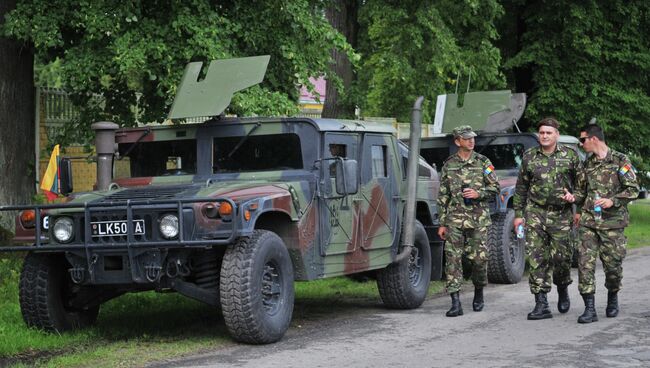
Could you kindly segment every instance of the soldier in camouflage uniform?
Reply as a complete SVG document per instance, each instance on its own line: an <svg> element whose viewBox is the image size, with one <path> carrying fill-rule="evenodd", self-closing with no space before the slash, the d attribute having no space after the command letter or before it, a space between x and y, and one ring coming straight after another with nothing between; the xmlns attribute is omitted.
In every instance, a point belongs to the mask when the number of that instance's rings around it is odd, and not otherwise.
<svg viewBox="0 0 650 368"><path fill-rule="evenodd" d="M526 316L530 320L552 318L546 295L551 289L551 277L557 286L558 292L558 311L565 314L571 307L567 288L572 282L570 273L572 252L570 240L570 231L573 218L571 204L575 199L572 194L577 174L580 168L580 160L576 151L557 143L559 137L558 122L552 118L544 118L538 124L538 130L540 146L528 149L524 154L519 172L513 201L515 213L514 229L525 222L526 234L526 252L529 265L529 284L531 292L535 295L535 308Z"/></svg>
<svg viewBox="0 0 650 368"><path fill-rule="evenodd" d="M578 319L578 323L590 323L598 320L594 305L595 285L595 270L597 257L600 256L606 277L605 286L608 290L608 300L606 310L606 317L616 317L618 313L618 299L617 294L621 286L623 260L626 254L626 240L624 229L630 220L626 204L639 195L639 188L631 161L623 154L609 149L605 142L602 129L596 125L588 125L580 132L580 141L585 151L592 154L585 162L584 170L579 174L575 201L582 206L582 212L580 232L582 240L579 250L579 290L585 302L585 311ZM594 207L600 207L600 217Z"/></svg>
<svg viewBox="0 0 650 368"><path fill-rule="evenodd" d="M454 141L458 148L458 152L447 159L442 167L438 205L441 225L438 232L439 236L446 241L445 256L446 288L452 299L452 305L446 316L451 317L462 315L463 311L459 298L459 293L463 279L462 258L465 253L472 266L472 279L475 289L473 304L473 311L480 311L484 308L483 287L487 285L487 270L488 252L486 240L491 221L488 202L499 193L499 185L493 166L488 158L473 151L475 134L469 126L461 126L454 129Z"/></svg>

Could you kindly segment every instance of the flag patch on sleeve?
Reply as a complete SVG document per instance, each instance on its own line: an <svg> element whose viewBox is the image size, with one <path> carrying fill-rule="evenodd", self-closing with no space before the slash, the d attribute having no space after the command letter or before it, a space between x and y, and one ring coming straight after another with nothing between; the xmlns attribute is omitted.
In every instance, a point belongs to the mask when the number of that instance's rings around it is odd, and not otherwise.
<svg viewBox="0 0 650 368"><path fill-rule="evenodd" d="M484 168L484 174L486 175L490 175L494 170L494 166L492 165L490 165Z"/></svg>
<svg viewBox="0 0 650 368"><path fill-rule="evenodd" d="M619 169L619 174L622 175L626 175L632 168L630 164L627 164L623 166Z"/></svg>

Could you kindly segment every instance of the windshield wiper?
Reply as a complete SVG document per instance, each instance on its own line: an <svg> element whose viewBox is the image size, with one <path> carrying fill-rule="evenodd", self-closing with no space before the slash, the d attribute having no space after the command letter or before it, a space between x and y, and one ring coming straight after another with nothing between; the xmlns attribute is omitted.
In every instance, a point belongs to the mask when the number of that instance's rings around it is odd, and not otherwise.
<svg viewBox="0 0 650 368"><path fill-rule="evenodd" d="M147 128L142 134L135 142L131 144L124 154L117 157L117 160L121 160L125 157L129 155L134 148L151 132L151 128L147 127Z"/></svg>
<svg viewBox="0 0 650 368"><path fill-rule="evenodd" d="M495 136L491 138L477 153L482 154L482 153L492 142L498 138L498 136Z"/></svg>
<svg viewBox="0 0 650 368"><path fill-rule="evenodd" d="M255 126L243 137L242 138L232 150L228 153L227 157L229 160L232 156L245 142L254 131L261 126L261 122L257 122Z"/></svg>

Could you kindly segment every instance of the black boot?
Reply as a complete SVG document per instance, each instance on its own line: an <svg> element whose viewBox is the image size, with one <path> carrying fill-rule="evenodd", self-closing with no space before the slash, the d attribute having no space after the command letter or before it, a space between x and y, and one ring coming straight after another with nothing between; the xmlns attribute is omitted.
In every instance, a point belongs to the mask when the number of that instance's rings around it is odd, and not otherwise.
<svg viewBox="0 0 650 368"><path fill-rule="evenodd" d="M472 308L473 306L473 311L478 312L483 310L484 306L483 288L479 287L475 287Z"/></svg>
<svg viewBox="0 0 650 368"><path fill-rule="evenodd" d="M618 301L617 292L610 292L612 291L608 292L608 297L606 311L606 316L611 318L617 316L619 311L618 305Z"/></svg>
<svg viewBox="0 0 650 368"><path fill-rule="evenodd" d="M568 285L558 285L557 289L558 291L558 305L557 305L559 313L566 313L569 311L570 307L570 300L568 290Z"/></svg>
<svg viewBox="0 0 650 368"><path fill-rule="evenodd" d="M463 312L459 297L459 292L455 292L450 294L452 300L452 304L450 309L447 311L446 316L449 317L454 317L463 315Z"/></svg>
<svg viewBox="0 0 650 368"><path fill-rule="evenodd" d="M585 310L583 314L578 318L578 323L589 323L598 321L598 319L595 308L595 296L592 292L592 294L582 294L585 306Z"/></svg>
<svg viewBox="0 0 650 368"><path fill-rule="evenodd" d="M535 294L535 306L532 312L529 313L527 317L528 320L538 320L542 319L553 318L550 310L548 304L546 293L542 292L538 292L540 293Z"/></svg>

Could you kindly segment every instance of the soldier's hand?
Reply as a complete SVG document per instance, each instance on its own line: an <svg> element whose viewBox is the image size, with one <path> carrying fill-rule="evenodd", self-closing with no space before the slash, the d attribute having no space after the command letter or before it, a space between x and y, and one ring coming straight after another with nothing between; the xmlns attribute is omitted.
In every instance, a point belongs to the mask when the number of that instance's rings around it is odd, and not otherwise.
<svg viewBox="0 0 650 368"><path fill-rule="evenodd" d="M600 205L604 210L613 206L613 200L606 198L601 198L599 199L594 201L594 205Z"/></svg>
<svg viewBox="0 0 650 368"><path fill-rule="evenodd" d="M463 197L466 198L475 199L479 197L479 193L475 190L470 188L466 188L464 189L463 190Z"/></svg>
<svg viewBox="0 0 650 368"><path fill-rule="evenodd" d="M446 240L447 231L448 231L447 227L441 226L438 230L438 235L441 239Z"/></svg>
<svg viewBox="0 0 650 368"><path fill-rule="evenodd" d="M581 214L576 213L573 217L573 226L576 227L579 225L581 217Z"/></svg>
<svg viewBox="0 0 650 368"><path fill-rule="evenodd" d="M517 228L520 224L524 223L524 219L522 218L515 218L513 222L513 225L516 230Z"/></svg>
<svg viewBox="0 0 650 368"><path fill-rule="evenodd" d="M569 192L567 188L564 188L564 194L561 198L565 201L569 203L571 203L575 202L575 198L573 194Z"/></svg>

